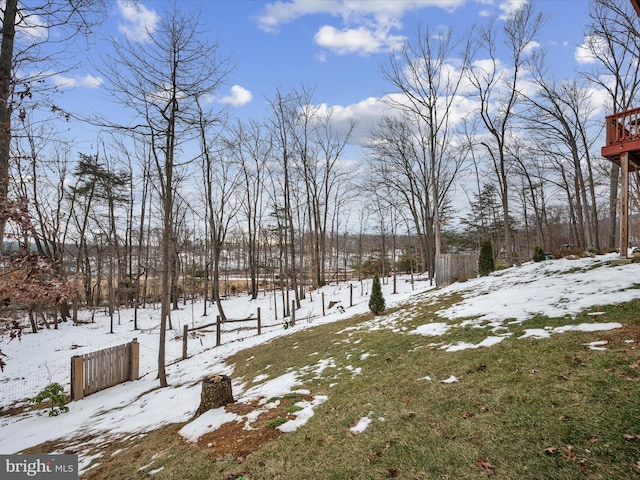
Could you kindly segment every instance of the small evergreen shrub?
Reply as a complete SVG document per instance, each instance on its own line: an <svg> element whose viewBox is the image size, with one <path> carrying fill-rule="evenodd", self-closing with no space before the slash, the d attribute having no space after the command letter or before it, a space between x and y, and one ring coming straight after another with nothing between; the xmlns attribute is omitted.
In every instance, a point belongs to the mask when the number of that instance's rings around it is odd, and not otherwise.
<svg viewBox="0 0 640 480"><path fill-rule="evenodd" d="M64 394L64 388L58 383L52 383L47 386L32 399L31 402L40 404L46 400L50 400L51 406L49 413L49 416L56 416L61 413L69 411L69 407L66 406L69 400L68 396Z"/></svg>
<svg viewBox="0 0 640 480"><path fill-rule="evenodd" d="M478 263L478 271L480 276L486 276L495 270L495 264L493 254L493 249L491 239L487 239L482 242L481 246Z"/></svg>
<svg viewBox="0 0 640 480"><path fill-rule="evenodd" d="M376 275L373 280L372 288L369 303L369 307L371 312L375 315L382 313L385 309L385 300L382 293L380 281L379 277Z"/></svg>
<svg viewBox="0 0 640 480"><path fill-rule="evenodd" d="M534 262L540 262L546 260L546 256L544 251L541 246L535 245L533 253L533 257L532 257Z"/></svg>

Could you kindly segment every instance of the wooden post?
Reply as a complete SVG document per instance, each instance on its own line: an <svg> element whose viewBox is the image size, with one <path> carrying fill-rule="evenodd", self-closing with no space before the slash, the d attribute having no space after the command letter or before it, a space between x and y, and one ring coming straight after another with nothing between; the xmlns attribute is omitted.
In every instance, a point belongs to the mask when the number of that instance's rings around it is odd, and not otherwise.
<svg viewBox="0 0 640 480"><path fill-rule="evenodd" d="M351 283L349 284L350 290L350 307L354 306L353 305L353 284Z"/></svg>
<svg viewBox="0 0 640 480"><path fill-rule="evenodd" d="M79 304L78 298L79 294L76 291L73 297L73 310L72 317L74 326L75 325L77 325L78 321L78 302Z"/></svg>
<svg viewBox="0 0 640 480"><path fill-rule="evenodd" d="M274 280L274 290L273 288L274 296L273 298L274 302L274 317L276 320L278 319L277 306L278 301L277 294L275 286L275 278Z"/></svg>
<svg viewBox="0 0 640 480"><path fill-rule="evenodd" d="M71 359L71 400L78 400L84 398L84 361L82 356L73 356Z"/></svg>
<svg viewBox="0 0 640 480"><path fill-rule="evenodd" d="M257 325L258 335L261 335L261 311L259 306L257 309Z"/></svg>
<svg viewBox="0 0 640 480"><path fill-rule="evenodd" d="M182 327L182 359L186 361L187 355L187 335L189 335L189 325L186 325Z"/></svg>
<svg viewBox="0 0 640 480"><path fill-rule="evenodd" d="M291 303L291 309L290 322L290 326L295 326L296 319L295 318L295 306L296 308L295 300L292 300Z"/></svg>
<svg viewBox="0 0 640 480"><path fill-rule="evenodd" d="M137 342L137 338L134 338L130 345L130 363L129 380L137 380L139 377L139 343Z"/></svg>
<svg viewBox="0 0 640 480"><path fill-rule="evenodd" d="M325 295L323 291L322 294L322 316L325 316Z"/></svg>
<svg viewBox="0 0 640 480"><path fill-rule="evenodd" d="M183 337L182 354L182 358L183 360L187 358L187 351L188 331L188 325L184 325L183 328Z"/></svg>
<svg viewBox="0 0 640 480"><path fill-rule="evenodd" d="M393 294L397 294L397 275L394 271L393 278Z"/></svg>
<svg viewBox="0 0 640 480"><path fill-rule="evenodd" d="M221 344L221 319L220 315L217 315L216 320L216 346L220 346Z"/></svg>
<svg viewBox="0 0 640 480"><path fill-rule="evenodd" d="M620 212L620 251L619 255L624 258L628 257L629 236L628 231L629 187L629 152L625 152L620 155L621 175L621 189Z"/></svg>

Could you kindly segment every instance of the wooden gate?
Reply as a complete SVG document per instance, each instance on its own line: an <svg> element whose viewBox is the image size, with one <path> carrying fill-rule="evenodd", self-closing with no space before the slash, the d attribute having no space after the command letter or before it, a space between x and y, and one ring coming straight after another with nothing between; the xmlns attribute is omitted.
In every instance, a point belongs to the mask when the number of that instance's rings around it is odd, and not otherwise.
<svg viewBox="0 0 640 480"><path fill-rule="evenodd" d="M130 380L137 380L139 376L139 345L136 338L132 342L79 356L71 357L71 400L77 400L91 394Z"/></svg>
<svg viewBox="0 0 640 480"><path fill-rule="evenodd" d="M437 286L447 285L454 282L467 280L478 276L478 256L474 254L441 254L436 259L435 280Z"/></svg>

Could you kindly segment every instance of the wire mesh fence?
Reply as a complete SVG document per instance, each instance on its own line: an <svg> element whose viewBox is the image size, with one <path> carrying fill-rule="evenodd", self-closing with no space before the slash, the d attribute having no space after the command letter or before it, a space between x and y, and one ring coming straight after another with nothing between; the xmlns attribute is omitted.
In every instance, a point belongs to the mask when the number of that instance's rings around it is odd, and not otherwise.
<svg viewBox="0 0 640 480"><path fill-rule="evenodd" d="M68 366L65 367L51 368L47 365L42 365L41 367L31 372L28 376L10 377L0 377L0 407L6 407L18 402L27 402L34 397L45 387L50 384L55 382L61 384L68 393L70 386L70 370Z"/></svg>

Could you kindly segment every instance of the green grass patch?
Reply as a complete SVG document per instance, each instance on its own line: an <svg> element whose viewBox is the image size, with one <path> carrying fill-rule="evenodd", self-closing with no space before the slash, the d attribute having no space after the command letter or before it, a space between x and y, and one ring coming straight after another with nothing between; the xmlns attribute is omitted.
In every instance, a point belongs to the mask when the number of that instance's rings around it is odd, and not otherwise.
<svg viewBox="0 0 640 480"><path fill-rule="evenodd" d="M286 418L278 417L279 418L272 419L267 422L266 423L267 427L272 428L276 428L280 426L288 421Z"/></svg>
<svg viewBox="0 0 640 480"><path fill-rule="evenodd" d="M282 398L288 400L292 402L296 402L301 400L302 398L300 394L294 392L290 392L282 396Z"/></svg>
<svg viewBox="0 0 640 480"><path fill-rule="evenodd" d="M299 406L295 405L286 406L284 410L288 413L294 413L303 410L303 408Z"/></svg>

